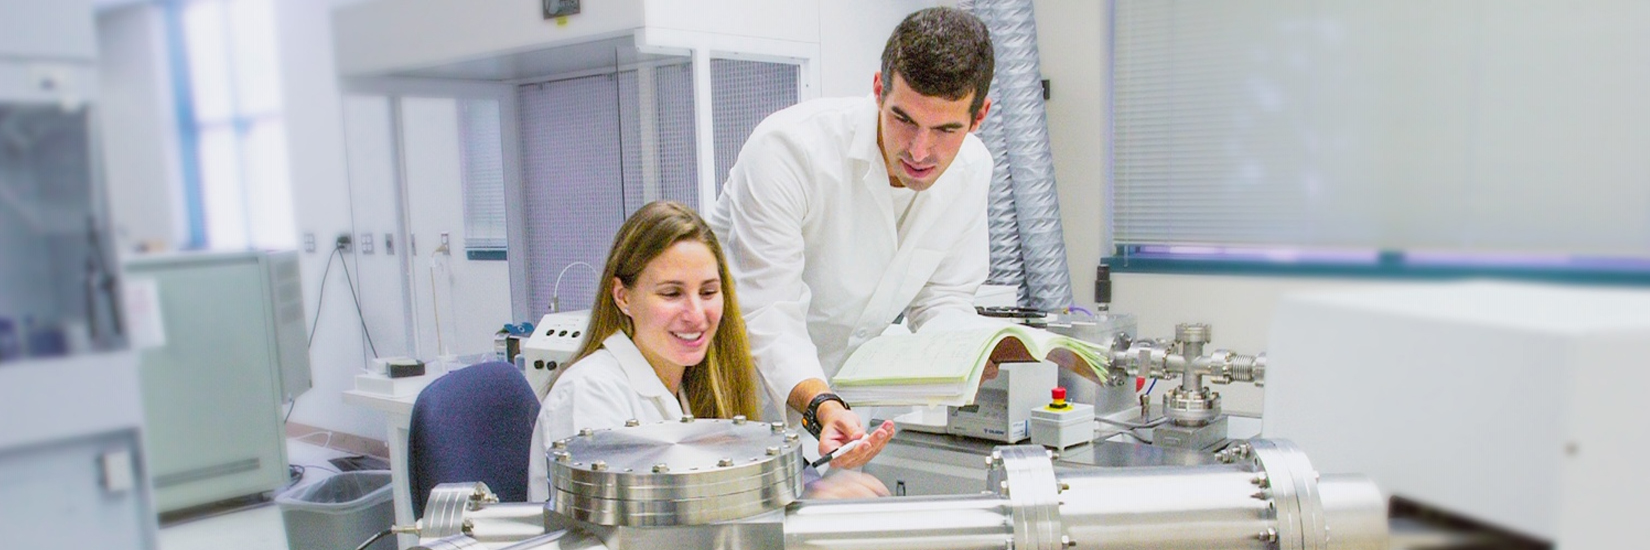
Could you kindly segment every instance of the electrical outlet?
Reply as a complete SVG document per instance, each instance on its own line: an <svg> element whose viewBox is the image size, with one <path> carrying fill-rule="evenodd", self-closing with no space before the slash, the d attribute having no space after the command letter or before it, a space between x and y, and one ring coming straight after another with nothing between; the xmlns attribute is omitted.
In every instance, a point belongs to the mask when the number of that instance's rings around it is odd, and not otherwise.
<svg viewBox="0 0 1650 550"><path fill-rule="evenodd" d="M374 239L372 233L364 233L360 239L361 253L366 255L370 255L374 253Z"/></svg>
<svg viewBox="0 0 1650 550"><path fill-rule="evenodd" d="M312 232L304 233L303 243L304 241L304 249L306 253L314 253L316 250L316 235Z"/></svg>
<svg viewBox="0 0 1650 550"><path fill-rule="evenodd" d="M393 235L389 233L384 233L384 249L386 255L394 255Z"/></svg>
<svg viewBox="0 0 1650 550"><path fill-rule="evenodd" d="M335 241L335 249L345 252L350 252L351 238L349 234L339 234Z"/></svg>
<svg viewBox="0 0 1650 550"><path fill-rule="evenodd" d="M450 245L450 236L448 232L441 232L440 235L440 245L445 247Z"/></svg>

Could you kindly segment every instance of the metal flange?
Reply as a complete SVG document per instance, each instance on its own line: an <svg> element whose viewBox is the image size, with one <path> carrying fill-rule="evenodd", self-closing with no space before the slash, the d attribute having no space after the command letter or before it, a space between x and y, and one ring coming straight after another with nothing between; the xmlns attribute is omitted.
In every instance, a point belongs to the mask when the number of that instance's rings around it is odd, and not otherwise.
<svg viewBox="0 0 1650 550"><path fill-rule="evenodd" d="M438 539L466 534L464 521L466 511L475 509L478 505L499 500L485 483L479 482L438 484L431 492L426 502L425 513L419 524L419 534L422 539Z"/></svg>
<svg viewBox="0 0 1650 550"><path fill-rule="evenodd" d="M1245 444L1247 451L1240 454L1248 455L1255 466L1264 472L1270 494L1276 506L1277 542L1281 550L1324 550L1328 547L1327 532L1322 503L1318 489L1318 475L1303 452L1291 442L1284 440L1254 440Z"/></svg>
<svg viewBox="0 0 1650 550"><path fill-rule="evenodd" d="M1055 550L1064 548L1068 543L1064 537L1059 511L1059 497L1060 485L1054 473L1050 452L1040 445L999 446L991 454L991 468L988 473L988 489L1009 500L1014 524L1013 548L1024 550Z"/></svg>
<svg viewBox="0 0 1650 550"><path fill-rule="evenodd" d="M737 519L783 507L801 496L803 460L799 435L771 425L738 418L732 420L702 419L586 431L556 443L551 452L549 473L554 511L577 520L608 526L664 526L697 525Z"/></svg>

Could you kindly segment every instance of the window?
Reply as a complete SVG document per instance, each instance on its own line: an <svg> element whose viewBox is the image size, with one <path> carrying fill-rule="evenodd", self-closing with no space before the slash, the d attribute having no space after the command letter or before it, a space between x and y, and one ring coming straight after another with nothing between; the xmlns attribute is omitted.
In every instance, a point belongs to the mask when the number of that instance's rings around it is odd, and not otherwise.
<svg viewBox="0 0 1650 550"><path fill-rule="evenodd" d="M1114 11L1112 217L1116 267L1165 266L1163 259L1189 259L1198 266L1250 263L1311 266L1332 271L1431 272L1456 268L1474 272L1621 273L1634 280L1650 281L1650 166L1643 160L1650 141L1650 78L1642 53L1650 50L1650 5L1628 0L1590 0L1576 4L1533 1L1391 2L1156 0L1117 0Z"/></svg>
<svg viewBox="0 0 1650 550"><path fill-rule="evenodd" d="M186 195L191 205L191 247L216 249L293 248L296 238L286 152L286 134L282 114L281 87L275 37L273 0L190 0L170 7L179 53L175 70L187 75L180 86L180 127L186 149Z"/></svg>
<svg viewBox="0 0 1650 550"><path fill-rule="evenodd" d="M505 260L507 247L506 204L501 125L498 101L469 99L457 101L461 154L464 218L465 222L464 245L467 258L471 260Z"/></svg>

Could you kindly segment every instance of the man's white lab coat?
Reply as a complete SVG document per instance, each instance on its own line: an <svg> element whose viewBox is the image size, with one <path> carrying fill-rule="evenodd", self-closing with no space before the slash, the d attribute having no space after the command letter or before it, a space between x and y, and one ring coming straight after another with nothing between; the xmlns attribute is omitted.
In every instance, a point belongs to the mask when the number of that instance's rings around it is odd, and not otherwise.
<svg viewBox="0 0 1650 550"><path fill-rule="evenodd" d="M877 107L872 97L812 100L775 113L760 123L744 146L708 219L726 251L757 366L769 394L765 418L780 419L792 387L806 379L833 376L854 348L880 334L905 309L913 330L974 323L973 296L989 270L987 202L992 170L992 157L979 139L969 134L954 161L930 189L917 193L903 226L897 225L888 176L877 142Z"/></svg>

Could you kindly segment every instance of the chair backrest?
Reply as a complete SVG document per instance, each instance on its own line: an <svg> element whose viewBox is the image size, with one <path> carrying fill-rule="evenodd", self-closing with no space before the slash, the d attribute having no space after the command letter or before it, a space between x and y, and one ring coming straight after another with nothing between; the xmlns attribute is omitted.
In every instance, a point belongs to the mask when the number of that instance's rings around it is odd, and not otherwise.
<svg viewBox="0 0 1650 550"><path fill-rule="evenodd" d="M526 501L531 436L540 406L538 399L523 375L514 365L502 362L486 362L448 373L429 384L415 400L409 429L407 461L414 517L422 517L423 507L432 489L440 483L483 481L505 502Z"/></svg>

